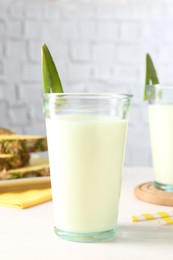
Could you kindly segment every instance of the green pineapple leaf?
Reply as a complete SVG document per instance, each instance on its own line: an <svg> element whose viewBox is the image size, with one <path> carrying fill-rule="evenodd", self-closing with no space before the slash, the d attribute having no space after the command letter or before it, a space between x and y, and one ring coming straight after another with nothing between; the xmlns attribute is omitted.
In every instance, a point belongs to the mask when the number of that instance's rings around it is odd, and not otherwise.
<svg viewBox="0 0 173 260"><path fill-rule="evenodd" d="M159 82L156 70L155 69L153 62L149 54L147 52L146 57L146 73L145 84L144 97L144 101L147 100L146 87L146 86L151 85L159 84Z"/></svg>
<svg viewBox="0 0 173 260"><path fill-rule="evenodd" d="M45 43L42 46L42 78L44 89L44 93L63 93L63 90L60 78L54 62L49 50Z"/></svg>

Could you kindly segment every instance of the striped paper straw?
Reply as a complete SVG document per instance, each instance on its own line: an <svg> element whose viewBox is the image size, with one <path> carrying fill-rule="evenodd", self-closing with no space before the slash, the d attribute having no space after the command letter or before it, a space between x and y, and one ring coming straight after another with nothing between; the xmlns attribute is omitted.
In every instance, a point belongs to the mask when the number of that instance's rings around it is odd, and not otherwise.
<svg viewBox="0 0 173 260"><path fill-rule="evenodd" d="M170 217L166 218L158 219L159 224L165 224L170 225L168 224L173 224L173 217Z"/></svg>
<svg viewBox="0 0 173 260"><path fill-rule="evenodd" d="M173 211L169 212L162 211L155 213L150 214L152 213L143 213L139 215L133 215L132 218L132 222L138 222L145 221L154 220L158 219L159 221L159 223L173 224Z"/></svg>

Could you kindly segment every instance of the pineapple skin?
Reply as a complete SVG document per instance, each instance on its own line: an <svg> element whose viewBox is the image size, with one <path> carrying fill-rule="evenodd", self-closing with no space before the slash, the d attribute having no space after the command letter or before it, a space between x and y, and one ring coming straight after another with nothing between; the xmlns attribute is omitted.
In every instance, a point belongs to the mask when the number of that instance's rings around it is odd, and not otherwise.
<svg viewBox="0 0 173 260"><path fill-rule="evenodd" d="M9 134L9 135L14 134L15 134L12 130L4 128L0 128L0 135Z"/></svg>
<svg viewBox="0 0 173 260"><path fill-rule="evenodd" d="M18 179L22 178L37 177L50 176L50 172L49 167L42 167L44 168L37 170L39 169L34 169L34 167L31 167L33 168L29 171L22 171L24 172L18 171L20 172L16 171L15 172L9 171L5 171L7 170L0 171L0 180L5 180Z"/></svg>
<svg viewBox="0 0 173 260"><path fill-rule="evenodd" d="M17 137L16 135L16 139L8 140L8 138L6 139L5 140L0 138L0 154L10 154L27 153L33 153L38 152L47 151L47 140L46 138L30 139L25 140L17 139Z"/></svg>
<svg viewBox="0 0 173 260"><path fill-rule="evenodd" d="M12 154L12 156L11 157L3 158L0 157L0 171L12 169L14 169L25 166L29 163L30 155L29 153L21 153L19 154Z"/></svg>

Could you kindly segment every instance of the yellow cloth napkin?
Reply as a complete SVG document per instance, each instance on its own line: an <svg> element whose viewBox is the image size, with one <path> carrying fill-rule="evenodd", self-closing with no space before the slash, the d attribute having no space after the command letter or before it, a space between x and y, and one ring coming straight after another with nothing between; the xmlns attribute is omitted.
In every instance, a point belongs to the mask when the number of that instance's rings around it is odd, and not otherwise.
<svg viewBox="0 0 173 260"><path fill-rule="evenodd" d="M11 191L5 192L1 192L0 195L0 205L5 206L23 209L26 208L30 207L43 203L52 199L51 188L37 188L39 189L21 190Z"/></svg>

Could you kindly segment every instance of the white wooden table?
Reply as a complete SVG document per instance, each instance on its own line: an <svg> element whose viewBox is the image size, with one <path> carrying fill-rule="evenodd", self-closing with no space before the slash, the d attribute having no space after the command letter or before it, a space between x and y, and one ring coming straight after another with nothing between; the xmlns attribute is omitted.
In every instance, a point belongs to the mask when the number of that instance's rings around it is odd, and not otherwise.
<svg viewBox="0 0 173 260"><path fill-rule="evenodd" d="M88 244L77 243L65 241L59 238L54 234L53 225L52 202L50 202L24 210L2 207L0 207L0 260L65 260L63 259L76 260L128 260L132 259L149 260L149 259L166 260L173 260L173 225L160 225L156 222L131 223L131 214L146 212L154 212L160 210L171 210L172 208L153 205L138 200L134 197L133 190L137 184L147 181L152 180L152 170L140 168L129 168L125 170L122 187L119 216L119 233L117 238L109 242Z"/></svg>

